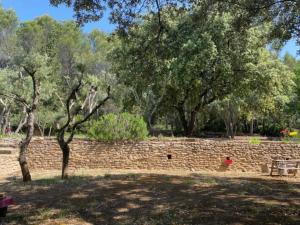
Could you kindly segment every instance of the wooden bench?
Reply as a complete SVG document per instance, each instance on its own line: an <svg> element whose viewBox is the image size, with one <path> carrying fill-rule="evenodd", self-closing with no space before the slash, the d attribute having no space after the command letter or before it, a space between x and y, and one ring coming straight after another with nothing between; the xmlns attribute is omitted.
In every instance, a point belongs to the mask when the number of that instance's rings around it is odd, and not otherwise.
<svg viewBox="0 0 300 225"><path fill-rule="evenodd" d="M273 160L272 162L270 175L273 176L273 173L276 172L277 172L277 174L281 176L283 175L287 175L292 174L295 176L300 168L300 160Z"/></svg>

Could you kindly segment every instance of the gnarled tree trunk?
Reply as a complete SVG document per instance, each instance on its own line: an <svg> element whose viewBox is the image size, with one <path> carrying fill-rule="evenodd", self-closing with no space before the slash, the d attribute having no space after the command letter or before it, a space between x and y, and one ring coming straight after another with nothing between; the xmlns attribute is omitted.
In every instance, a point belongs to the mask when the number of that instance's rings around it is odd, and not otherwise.
<svg viewBox="0 0 300 225"><path fill-rule="evenodd" d="M76 97L77 95L80 91L82 85L81 80L73 89L67 99L66 104L67 116L67 120L65 124L58 130L57 139L59 145L61 149L63 154L62 167L62 173L61 178L64 179L68 179L69 158L70 154L70 149L69 145L72 141L76 130L79 126L89 120L90 117L95 114L98 109L104 105L106 101L110 98L110 87L108 87L107 92L107 97L105 98L101 101L96 104L92 109L88 111L88 113L84 115L83 119L79 120L80 121L75 122L74 117L78 115L77 113L73 114L71 113L72 101L76 101ZM65 139L65 133L66 131L70 132L69 138Z"/></svg>
<svg viewBox="0 0 300 225"><path fill-rule="evenodd" d="M58 143L62 151L63 155L62 166L62 170L61 179L68 179L69 173L68 175L69 158L70 152L70 148L68 142L66 142L64 138L65 132L65 130L63 129L59 131L57 137Z"/></svg>
<svg viewBox="0 0 300 225"><path fill-rule="evenodd" d="M31 177L27 161L27 153L28 147L33 136L34 130L35 113L37 108L40 93L39 88L39 84L35 76L36 71L31 71L26 68L24 68L31 78L33 91L32 100L31 104L29 106L25 101L24 103L26 106L27 119L26 122L27 129L25 138L20 142L19 163L21 168L23 179L24 182L28 182L31 181Z"/></svg>
<svg viewBox="0 0 300 225"><path fill-rule="evenodd" d="M26 137L20 142L19 147L20 145L19 162L23 178L23 181L26 182L31 181L31 177L27 161L27 150L34 132L34 112L30 111L28 112L27 121L27 130Z"/></svg>

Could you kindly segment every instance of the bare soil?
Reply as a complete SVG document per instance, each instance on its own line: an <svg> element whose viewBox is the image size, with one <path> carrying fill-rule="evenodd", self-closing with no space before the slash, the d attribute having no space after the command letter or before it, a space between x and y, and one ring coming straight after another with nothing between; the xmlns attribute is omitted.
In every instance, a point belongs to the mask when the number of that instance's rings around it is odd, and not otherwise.
<svg viewBox="0 0 300 225"><path fill-rule="evenodd" d="M300 225L300 178L272 177L265 175L245 173L212 173L206 172L198 173L185 173L178 171L171 172L159 171L116 171L91 170L87 171L77 171L68 181L61 181L58 176L60 171L52 171L33 173L34 180L31 184L25 185L21 182L19 177L2 177L0 183L0 192L13 196L17 205L10 207L5 222L11 225L15 224L68 225L84 225L93 224L100 225L111 224L144 225L209 224L252 225L291 224Z"/></svg>

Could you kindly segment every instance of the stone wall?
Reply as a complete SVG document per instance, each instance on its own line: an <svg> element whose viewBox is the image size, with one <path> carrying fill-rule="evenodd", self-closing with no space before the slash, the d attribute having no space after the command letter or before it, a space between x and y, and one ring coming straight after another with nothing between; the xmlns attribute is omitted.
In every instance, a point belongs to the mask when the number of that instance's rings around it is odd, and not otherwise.
<svg viewBox="0 0 300 225"><path fill-rule="evenodd" d="M184 170L195 171L208 170L213 171L220 170L223 161L228 155L233 161L232 170L241 171L261 171L261 164L270 163L273 157L281 156L300 159L300 144L295 144L272 141L264 141L260 144L249 144L248 141L242 141L195 139L150 140L136 143L107 143L77 139L71 142L70 169L77 169L86 168L93 169L97 168L106 169L129 169L174 170ZM28 158L30 169L60 169L62 155L58 145L55 139L41 139L35 138L30 145Z"/></svg>
<svg viewBox="0 0 300 225"><path fill-rule="evenodd" d="M12 174L20 170L19 164L18 161L18 152L19 154L18 145L18 141L13 139L2 139L0 142L0 177Z"/></svg>

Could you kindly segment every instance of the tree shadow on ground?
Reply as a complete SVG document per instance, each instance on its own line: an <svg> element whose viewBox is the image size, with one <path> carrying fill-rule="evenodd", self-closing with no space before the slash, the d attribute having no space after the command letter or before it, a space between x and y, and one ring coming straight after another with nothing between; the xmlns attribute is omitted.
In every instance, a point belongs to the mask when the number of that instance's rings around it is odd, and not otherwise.
<svg viewBox="0 0 300 225"><path fill-rule="evenodd" d="M141 225L160 224L164 225L171 224L265 224L300 224L300 183L273 179L255 178L232 178L194 174L190 176L176 176L152 174L129 174L125 175L110 175L95 177L82 177L78 176L72 177L67 181L62 181L57 178L36 180L29 185L24 185L19 181L12 181L0 184L0 189L16 199L17 205L10 209L7 219L7 224L59 224L54 221L62 221L66 224L120 224Z"/></svg>

